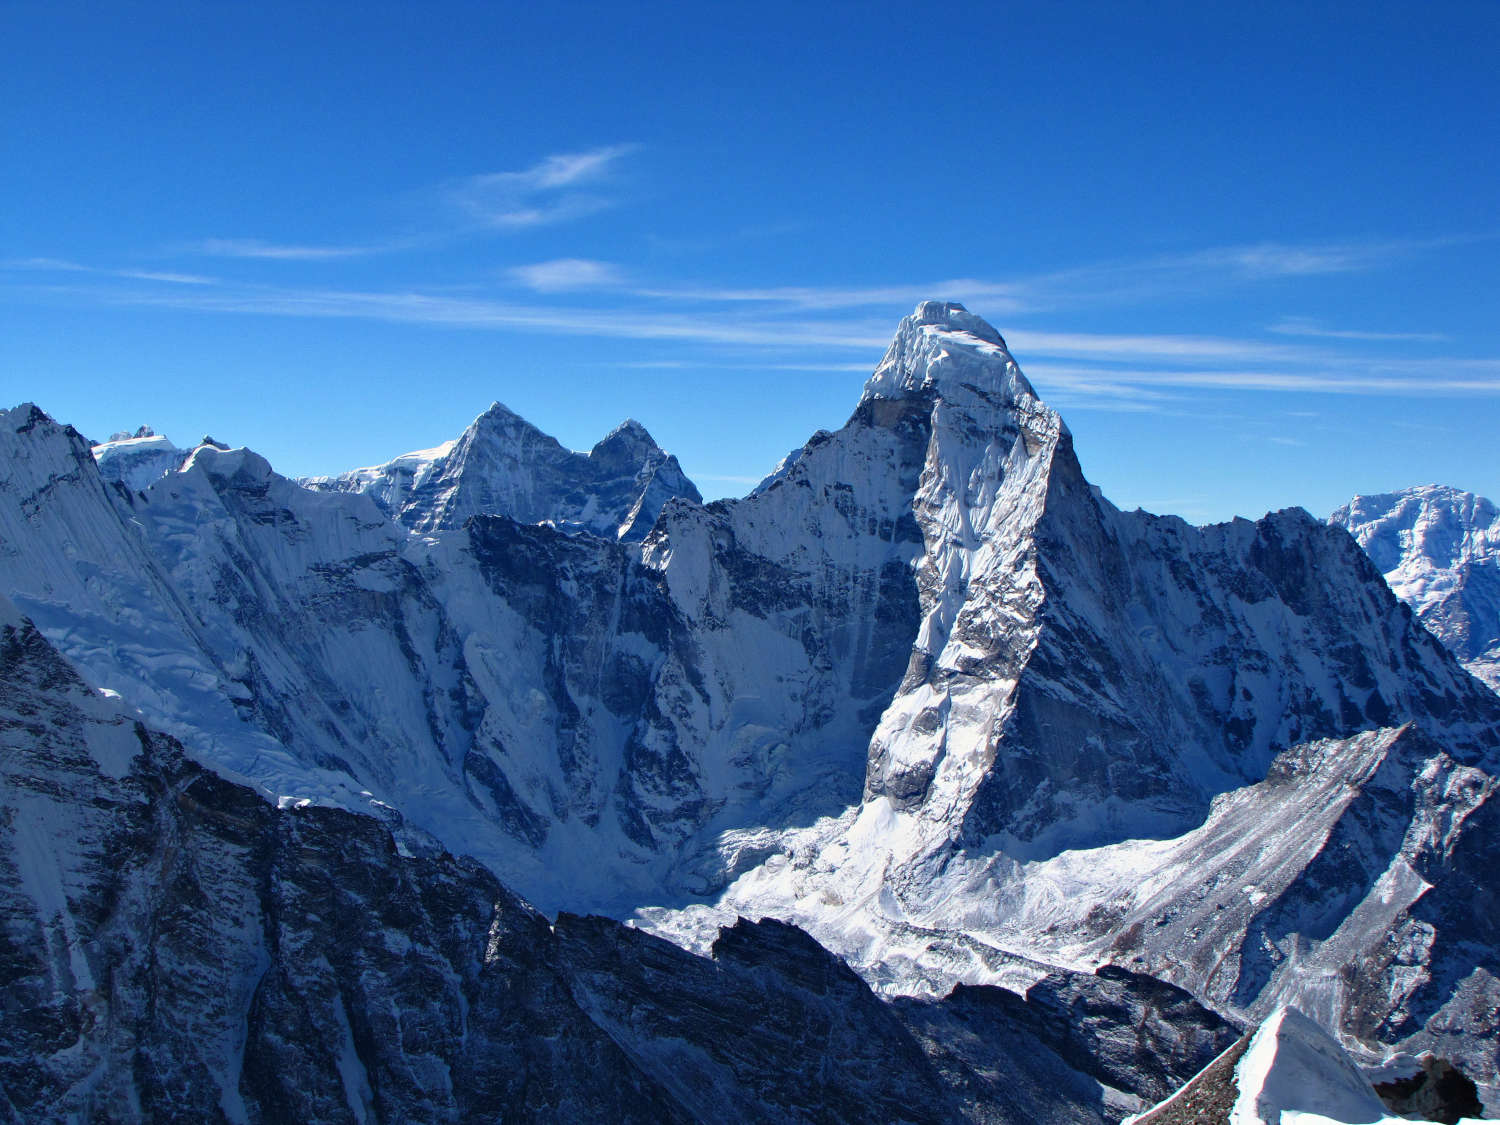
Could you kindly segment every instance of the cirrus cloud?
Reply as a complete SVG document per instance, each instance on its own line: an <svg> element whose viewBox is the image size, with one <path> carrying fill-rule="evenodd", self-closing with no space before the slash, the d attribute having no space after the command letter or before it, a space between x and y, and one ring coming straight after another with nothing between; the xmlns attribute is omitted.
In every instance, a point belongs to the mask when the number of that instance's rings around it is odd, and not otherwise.
<svg viewBox="0 0 1500 1125"><path fill-rule="evenodd" d="M522 229L562 222L598 212L614 205L614 200L597 189L613 175L622 159L638 149L634 144L616 144L582 152L551 155L523 170L480 174L451 183L445 193L451 203L484 226L497 229Z"/></svg>
<svg viewBox="0 0 1500 1125"><path fill-rule="evenodd" d="M625 279L622 271L614 264L595 260L572 258L563 258L513 267L505 271L511 279L537 292L547 293L602 289L621 285Z"/></svg>

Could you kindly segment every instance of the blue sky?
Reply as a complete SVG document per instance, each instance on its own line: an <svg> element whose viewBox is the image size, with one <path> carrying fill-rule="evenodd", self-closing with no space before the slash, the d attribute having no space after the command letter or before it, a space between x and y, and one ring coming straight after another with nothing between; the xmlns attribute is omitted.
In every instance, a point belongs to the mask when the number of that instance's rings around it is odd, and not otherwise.
<svg viewBox="0 0 1500 1125"><path fill-rule="evenodd" d="M1350 495L1439 480L1500 498L1494 436L1500 417L1500 6L1493 3L910 5L27 3L0 5L0 402L33 401L94 437L147 422L184 444L205 434L258 449L288 475L338 471L443 441L498 399L572 446L586 448L627 415L640 419L711 496L739 494L814 430L842 424L899 318L921 297L955 298L996 324L1041 394L1069 421L1085 471L1115 502L1210 521L1299 503L1322 516Z"/></svg>

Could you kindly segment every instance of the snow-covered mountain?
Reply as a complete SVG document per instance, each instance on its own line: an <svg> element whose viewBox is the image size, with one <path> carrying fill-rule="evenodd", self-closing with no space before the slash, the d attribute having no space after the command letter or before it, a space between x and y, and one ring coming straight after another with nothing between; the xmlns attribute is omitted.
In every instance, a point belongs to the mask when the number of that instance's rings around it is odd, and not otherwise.
<svg viewBox="0 0 1500 1125"><path fill-rule="evenodd" d="M696 929L739 915L790 918L847 958L883 990L942 994L957 981L1026 985L1041 964L1122 961L1180 983L1226 1008L1254 1015L1287 996L1314 995L1329 1023L1349 1035L1418 1044L1424 1036L1465 1039L1464 1058L1493 1081L1494 1027L1459 1015L1500 998L1487 954L1498 936L1458 908L1489 870L1499 712L1488 694L1410 617L1351 538L1297 510L1210 528L1114 509L1083 481L1066 429L1033 395L991 328L951 308L927 306L906 322L864 396L864 412L923 417L927 439L911 507L924 541L915 567L922 616L905 678L872 737L864 800L841 815L779 835L745 834L768 856L709 906L641 913L642 923L692 945ZM745 505L794 486L800 461L782 481ZM1341 974L1346 965L1363 965L1356 989Z"/></svg>
<svg viewBox="0 0 1500 1125"><path fill-rule="evenodd" d="M1206 528L1112 507L1084 478L1066 427L1031 389L996 330L956 304L926 301L903 323L845 427L816 435L748 498L702 505L671 460L628 424L586 455L569 452L498 407L448 447L306 486L282 477L253 452L203 444L142 489L107 482L86 441L30 406L0 414L0 588L71 665L216 774L255 788L283 809L335 807L377 818L405 853L469 855L544 910L606 910L707 955L738 916L794 922L900 1007L963 985L1057 996L1055 982L1126 971L1173 983L1226 1012L1256 1018L1291 998L1353 1041L1441 1050L1494 1084L1499 941L1486 895L1494 854L1500 704L1411 616L1352 537L1297 510ZM930 1055L996 1004L971 1003L912 1019ZM1089 1072L1119 1111L1156 1097L1138 1077ZM970 1052L942 1073L983 1086Z"/></svg>
<svg viewBox="0 0 1500 1125"><path fill-rule="evenodd" d="M699 503L701 497L674 457L660 449L642 425L629 418L586 453L570 451L498 402L477 418L459 438L433 449L409 453L380 466L358 469L338 476L305 478L298 483L319 491L368 493L384 511L404 526L417 532L459 528L472 515L504 515L524 523L550 522L565 530L580 530L627 540L644 539L667 500L680 496Z"/></svg>
<svg viewBox="0 0 1500 1125"><path fill-rule="evenodd" d="M1448 486L1427 485L1389 494L1357 496L1333 513L1330 522L1347 528L1368 552L1398 597L1412 606L1422 623L1452 649L1469 670L1500 692L1500 509L1487 499Z"/></svg>

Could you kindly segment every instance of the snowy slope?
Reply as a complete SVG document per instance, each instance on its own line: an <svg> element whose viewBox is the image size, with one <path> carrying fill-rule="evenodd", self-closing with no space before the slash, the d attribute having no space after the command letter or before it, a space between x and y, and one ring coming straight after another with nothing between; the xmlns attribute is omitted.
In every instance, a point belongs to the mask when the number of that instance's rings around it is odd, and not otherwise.
<svg viewBox="0 0 1500 1125"><path fill-rule="evenodd" d="M643 426L629 418L585 454L572 451L496 402L457 439L433 449L409 453L380 466L358 469L338 476L303 479L303 486L322 491L367 493L401 525L420 532L459 527L472 515L504 515L523 523L549 522L566 530L580 530L634 541L646 536L665 502L674 497L701 498L674 458L659 448Z"/></svg>
<svg viewBox="0 0 1500 1125"><path fill-rule="evenodd" d="M1470 671L1500 691L1500 512L1490 500L1448 486L1428 485L1389 494L1356 497L1332 514L1330 522L1348 529L1371 556L1398 597L1410 605L1424 624L1451 648Z"/></svg>

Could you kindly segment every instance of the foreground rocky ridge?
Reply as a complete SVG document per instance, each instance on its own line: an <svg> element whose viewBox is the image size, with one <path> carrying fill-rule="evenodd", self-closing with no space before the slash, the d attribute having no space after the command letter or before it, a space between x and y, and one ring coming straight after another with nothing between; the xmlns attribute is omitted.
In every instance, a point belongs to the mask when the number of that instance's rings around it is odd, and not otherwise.
<svg viewBox="0 0 1500 1125"><path fill-rule="evenodd" d="M549 911L608 909L706 954L737 915L792 921L849 961L882 995L943 997L957 984L1034 989L1062 967L1079 974L1116 960L1250 1018L1294 994L1347 1037L1414 1048L1443 1041L1493 1082L1495 934L1453 905L1484 891L1500 706L1400 604L1351 537L1296 510L1208 528L1113 508L1084 479L1064 423L1039 400L992 327L955 304L925 301L902 326L845 428L816 436L750 497L703 506L681 496L665 503L645 539L569 532L567 511L477 511L414 534L369 490L306 490L249 452L204 445L142 491L101 477L85 442L32 408L0 418L0 579L43 634L96 683L116 691L209 768L280 798L373 812L408 850L468 853ZM446 491L506 503L474 456Z"/></svg>
<svg viewBox="0 0 1500 1125"><path fill-rule="evenodd" d="M406 855L379 821L332 808L275 806L186 760L175 742L142 726L117 703L87 686L30 624L0 601L0 1012L0 1120L461 1121L849 1121L1100 1122L1112 1119L1105 1094L1149 1100L1189 1075L1236 1033L1181 992L1129 976L1057 978L1045 995L1062 998L1079 1026L1058 1026L1052 1000L978 991L943 1004L890 1005L802 932L776 922L738 923L718 936L711 962L611 920L560 915L552 925L474 863L444 854ZM1146 1028L1163 1050L1148 1060L1090 1035L1090 1021Z"/></svg>

